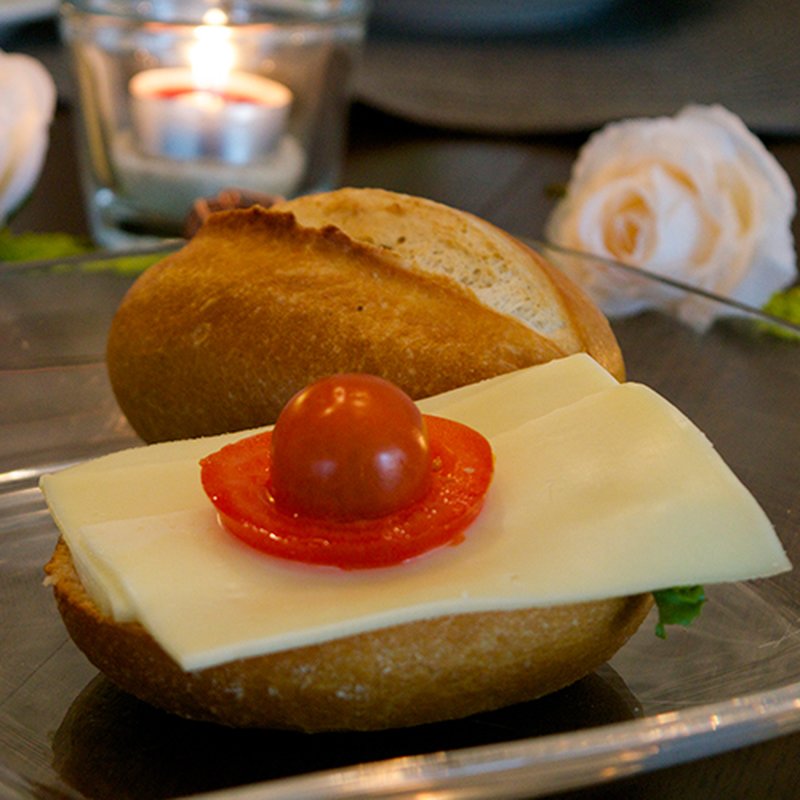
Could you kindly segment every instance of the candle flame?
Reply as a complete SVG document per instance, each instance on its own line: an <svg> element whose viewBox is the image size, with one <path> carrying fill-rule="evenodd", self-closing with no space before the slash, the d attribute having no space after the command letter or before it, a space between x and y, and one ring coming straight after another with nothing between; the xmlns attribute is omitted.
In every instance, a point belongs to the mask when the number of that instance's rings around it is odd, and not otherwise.
<svg viewBox="0 0 800 800"><path fill-rule="evenodd" d="M236 62L236 51L232 41L232 31L227 25L227 15L220 9L210 9L203 17L204 24L194 29L195 42L190 46L188 55L195 87L207 91L221 91L225 86Z"/></svg>

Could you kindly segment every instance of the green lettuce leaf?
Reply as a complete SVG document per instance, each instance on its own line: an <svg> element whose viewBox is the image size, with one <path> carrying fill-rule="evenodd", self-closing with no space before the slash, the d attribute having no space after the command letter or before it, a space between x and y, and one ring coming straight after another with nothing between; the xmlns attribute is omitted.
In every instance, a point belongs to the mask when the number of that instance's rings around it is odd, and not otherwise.
<svg viewBox="0 0 800 800"><path fill-rule="evenodd" d="M45 261L57 262L59 259L85 255L96 251L93 245L83 238L65 233L12 233L8 228L0 230L0 262ZM49 268L54 271L65 270L78 270L88 272L108 271L124 275L136 276L168 253L172 249L166 245L163 252L151 252L134 255L116 256L110 252L108 258L87 261L78 265L73 263L61 265L56 263Z"/></svg>
<svg viewBox="0 0 800 800"><path fill-rule="evenodd" d="M800 326L800 286L796 286L786 290L775 293L763 307L764 311L776 317ZM761 325L761 331L789 340L800 341L800 336L792 331L764 321Z"/></svg>
<svg viewBox="0 0 800 800"><path fill-rule="evenodd" d="M694 586L676 587L653 592L659 616L655 631L660 638L666 638L666 625L676 625L688 626L698 617L706 600L703 586L696 585Z"/></svg>
<svg viewBox="0 0 800 800"><path fill-rule="evenodd" d="M91 251L94 247L89 242L80 237L64 233L23 233L15 234L6 228L0 230L0 262L5 262L54 259L84 254Z"/></svg>

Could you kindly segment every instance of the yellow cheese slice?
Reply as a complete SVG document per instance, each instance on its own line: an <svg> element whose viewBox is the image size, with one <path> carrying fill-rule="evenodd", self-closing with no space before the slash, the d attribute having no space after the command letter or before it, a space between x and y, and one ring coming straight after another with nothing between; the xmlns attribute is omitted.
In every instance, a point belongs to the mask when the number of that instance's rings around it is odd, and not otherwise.
<svg viewBox="0 0 800 800"><path fill-rule="evenodd" d="M46 497L76 559L83 582L105 610L121 619L138 619L185 669L198 669L233 659L285 649L441 614L577 602L679 585L762 577L791 568L767 517L702 435L682 414L651 390L636 384L617 385L613 381L575 392L564 388L564 403L537 416L533 397L531 417L491 436L497 470L484 509L462 544L446 547L399 566L376 570L346 571L302 565L262 556L223 531L199 486L197 460L232 437L153 446L110 456L42 479ZM479 430L481 414L496 417L498 401L523 394L536 368L461 394L454 399ZM549 370L549 379L560 383L569 370L586 371L579 363L565 358L566 368ZM448 416L446 402L436 412ZM487 406L477 399L484 392Z"/></svg>
<svg viewBox="0 0 800 800"><path fill-rule="evenodd" d="M492 437L589 395L609 388L617 384L617 380L588 355L582 353L531 368L498 376L480 383L466 386L420 401L418 405L426 413L446 417L478 429L487 437Z"/></svg>

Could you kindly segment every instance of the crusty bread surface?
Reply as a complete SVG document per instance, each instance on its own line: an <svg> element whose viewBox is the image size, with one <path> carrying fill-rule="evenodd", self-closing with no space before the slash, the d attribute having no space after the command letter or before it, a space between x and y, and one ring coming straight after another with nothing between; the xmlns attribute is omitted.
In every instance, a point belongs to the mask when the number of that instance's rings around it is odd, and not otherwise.
<svg viewBox="0 0 800 800"><path fill-rule="evenodd" d="M194 672L183 672L139 623L117 623L100 612L78 579L67 544L60 540L46 569L61 614L70 636L93 664L122 689L155 706L185 717L235 726L289 729L313 732L336 730L374 730L409 726L457 718L530 700L571 684L608 660L638 628L652 606L652 596L646 595L547 608L447 616L397 626L278 653L236 661Z"/></svg>
<svg viewBox="0 0 800 800"><path fill-rule="evenodd" d="M378 190L343 190L265 209L255 208L214 213L190 242L142 274L118 308L110 330L107 353L109 375L119 405L138 434L147 442L207 435L270 424L293 393L321 377L338 372L370 372L391 380L416 399L584 349L619 378L623 377L622 355L606 320L584 294L533 251L477 217L427 201Z"/></svg>
<svg viewBox="0 0 800 800"><path fill-rule="evenodd" d="M487 307L514 318L554 343L566 354L586 350L618 377L622 367L615 341L609 337L605 320L592 302L538 253L490 223L470 213L427 199L379 189L344 188L337 191L305 196L274 205L274 210L291 212L302 226L319 228L334 225L355 240L376 246L401 258L405 264L428 275L448 278L471 291ZM598 329L594 341L587 340L579 320L585 320L588 330Z"/></svg>

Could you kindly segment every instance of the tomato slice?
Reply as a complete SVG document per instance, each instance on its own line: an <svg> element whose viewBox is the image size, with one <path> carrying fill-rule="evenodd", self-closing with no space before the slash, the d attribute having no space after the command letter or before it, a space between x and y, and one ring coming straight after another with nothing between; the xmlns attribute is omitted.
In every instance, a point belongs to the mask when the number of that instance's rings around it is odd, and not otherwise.
<svg viewBox="0 0 800 800"><path fill-rule="evenodd" d="M283 511L277 505L269 490L271 466L270 431L251 436L226 446L201 460L201 478L204 489L216 508L223 526L231 533L250 545L270 555L290 560L349 569L373 568L394 565L446 544L460 541L464 531L480 512L493 474L493 458L490 444L479 432L457 422L438 417L426 416L433 465L429 489L420 499L383 517L344 522L313 518Z"/></svg>

